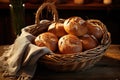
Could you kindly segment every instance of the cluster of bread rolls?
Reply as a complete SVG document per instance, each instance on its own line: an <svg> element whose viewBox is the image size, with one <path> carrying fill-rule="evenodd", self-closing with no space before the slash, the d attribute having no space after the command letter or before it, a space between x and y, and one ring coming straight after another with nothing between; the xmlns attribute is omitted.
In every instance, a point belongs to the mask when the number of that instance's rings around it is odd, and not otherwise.
<svg viewBox="0 0 120 80"><path fill-rule="evenodd" d="M70 54L77 53L90 49L97 47L99 45L99 41L102 37L104 32L103 31L99 24L97 22L93 22L90 20L85 20L80 17L76 16L75 16L64 20L65 21L59 22L55 22L49 25L48 28L47 32L42 33L37 36L34 41L37 46L43 47L43 46L47 47L54 52L60 53L63 54Z"/></svg>

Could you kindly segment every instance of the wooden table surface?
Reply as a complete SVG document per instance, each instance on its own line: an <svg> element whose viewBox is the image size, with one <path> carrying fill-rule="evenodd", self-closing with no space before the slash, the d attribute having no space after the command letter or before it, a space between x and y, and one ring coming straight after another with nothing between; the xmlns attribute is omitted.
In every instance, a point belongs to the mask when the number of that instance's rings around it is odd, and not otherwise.
<svg viewBox="0 0 120 80"><path fill-rule="evenodd" d="M120 45L110 45L110 46L106 52L106 53L98 63L93 67L85 71L81 72L54 72L46 69L40 66L38 66L35 74L32 80L120 80ZM6 46L0 46L0 56L5 50L4 48L8 47ZM0 72L0 80L9 80L11 79L4 78L1 76L2 74L1 70Z"/></svg>

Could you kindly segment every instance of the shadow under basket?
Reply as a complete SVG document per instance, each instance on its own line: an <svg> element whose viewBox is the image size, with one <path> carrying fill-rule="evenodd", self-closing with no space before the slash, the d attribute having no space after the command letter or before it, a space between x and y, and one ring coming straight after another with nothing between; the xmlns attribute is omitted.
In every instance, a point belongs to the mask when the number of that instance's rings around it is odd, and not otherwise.
<svg viewBox="0 0 120 80"><path fill-rule="evenodd" d="M79 71L88 69L95 65L102 57L109 46L111 42L111 38L110 34L107 29L106 27L101 21L97 20L91 19L92 22L95 22L99 24L103 30L104 32L104 34L100 42L100 44L96 47L92 49L77 53L71 54L58 54L53 52L53 54L47 54L40 58L39 62L46 66L49 69L56 71L60 71L64 72L69 71ZM61 20L57 18L59 17L58 16L57 11L55 7L56 6L52 4L54 3L43 3L38 9L36 13L35 24L33 25L28 26L26 29L26 31L30 33L35 36L36 36L41 33L45 30L47 30L48 26L49 25L53 22L56 22ZM50 10L50 7L53 13L53 21L49 22L49 21L45 23L40 23L39 16L43 8L47 7L48 6ZM43 21L42 19L41 21Z"/></svg>

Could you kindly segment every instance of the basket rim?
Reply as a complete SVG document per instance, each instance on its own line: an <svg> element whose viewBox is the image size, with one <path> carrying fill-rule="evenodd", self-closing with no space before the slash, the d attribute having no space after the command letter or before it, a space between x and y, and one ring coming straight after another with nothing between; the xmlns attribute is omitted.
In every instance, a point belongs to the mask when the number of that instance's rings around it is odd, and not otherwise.
<svg viewBox="0 0 120 80"><path fill-rule="evenodd" d="M88 50L76 53L71 54L57 54L54 52L50 53L52 54L46 54L45 57L46 55L49 56L47 55L52 56L54 55L55 56L60 56L61 55L61 57L64 56L62 57L67 56L71 56L75 55L84 56L86 55L89 54L88 58L89 56L90 58L90 54L92 58L93 55L93 57L97 55L99 55L99 53L103 52L102 51L103 49L103 51L108 48L111 43L111 35L109 31L108 33L106 26L102 24L104 26L101 26L105 28L104 29L105 32L102 39L100 44L96 47ZM28 31L32 31L31 30L32 29L36 29L33 27L36 27L35 23L34 25L31 25L24 28L24 30L32 34L32 33ZM98 53L99 52L98 54L95 52L94 53L95 49ZM94 21L98 21L100 20L96 20ZM93 20L93 19L92 18L92 20ZM91 53L92 53L93 54L91 54ZM86 57L87 57L88 56L86 56ZM30 30L29 30L29 29L30 29Z"/></svg>

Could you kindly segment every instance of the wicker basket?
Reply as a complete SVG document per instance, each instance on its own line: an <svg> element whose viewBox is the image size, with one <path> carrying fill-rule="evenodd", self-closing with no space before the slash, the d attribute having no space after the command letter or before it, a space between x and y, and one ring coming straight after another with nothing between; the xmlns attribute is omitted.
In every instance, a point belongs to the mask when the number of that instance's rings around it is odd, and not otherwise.
<svg viewBox="0 0 120 80"><path fill-rule="evenodd" d="M109 46L111 42L110 34L107 29L105 25L100 21L98 20L93 20L95 19L91 20L92 21L98 22L101 26L102 30L103 28L104 33L103 37L101 41L100 45L99 45L95 48L88 50L86 50L86 51L74 54L58 54L54 53L52 54L48 54L44 56L40 59L41 64L42 63L48 68L52 70L59 71L78 71L87 69L91 67L101 59L104 54L106 50ZM56 6L51 3L45 3L41 5L38 9L36 14L35 25L33 25L29 26L28 30L26 31L36 36L37 35L48 28L48 25L52 23L52 22L61 21L58 18L58 14L56 8L54 7ZM40 24L39 16L42 11L45 7L47 7L52 10L53 14L53 21L49 22L50 23Z"/></svg>

